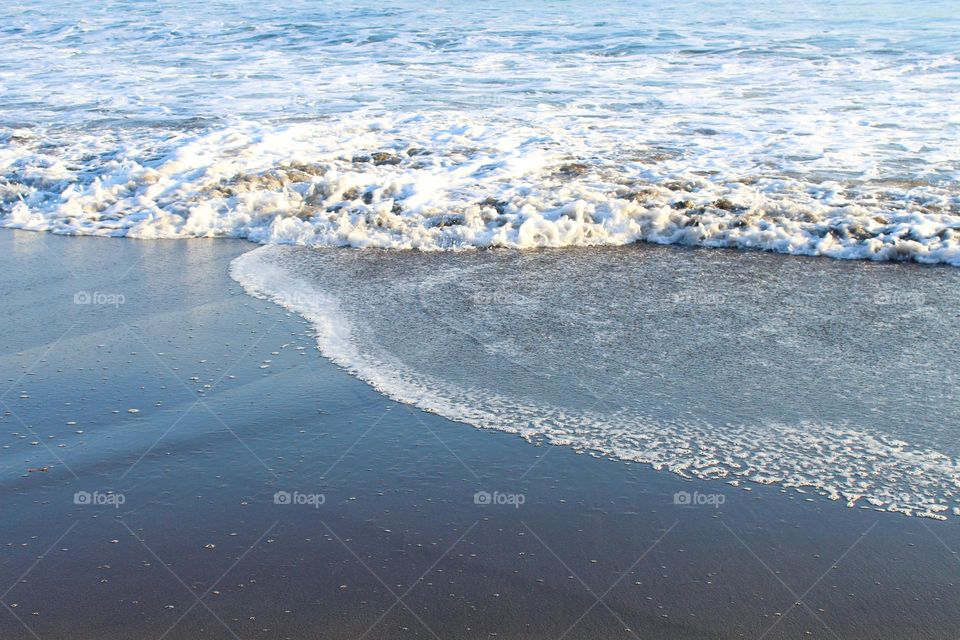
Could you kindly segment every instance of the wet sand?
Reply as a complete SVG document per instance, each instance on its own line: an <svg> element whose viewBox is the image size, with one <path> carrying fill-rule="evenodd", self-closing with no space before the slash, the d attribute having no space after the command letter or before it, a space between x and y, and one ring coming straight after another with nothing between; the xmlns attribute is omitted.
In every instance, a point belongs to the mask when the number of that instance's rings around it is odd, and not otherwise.
<svg viewBox="0 0 960 640"><path fill-rule="evenodd" d="M506 433L484 432L389 401L319 356L305 321L269 303L250 298L226 275L229 260L255 245L222 240L145 242L0 232L0 268L6 320L0 358L4 394L0 406L0 638L590 638L954 638L960 618L960 533L956 520L941 522L854 509L820 497L766 486L741 489L529 443ZM720 506L674 504L677 491L711 497ZM498 493L511 504L476 504L476 492Z"/></svg>

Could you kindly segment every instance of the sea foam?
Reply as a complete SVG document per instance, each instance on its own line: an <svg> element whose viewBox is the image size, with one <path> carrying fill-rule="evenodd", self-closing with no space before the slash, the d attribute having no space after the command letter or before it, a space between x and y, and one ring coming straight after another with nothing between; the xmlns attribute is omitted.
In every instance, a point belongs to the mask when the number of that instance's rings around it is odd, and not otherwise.
<svg viewBox="0 0 960 640"><path fill-rule="evenodd" d="M349 7L294 1L278 12L265 5L129 5L121 12L55 0L28 11L0 6L0 227L141 238L236 237L263 243L435 250L622 245L642 241L886 261L960 264L960 125L955 34L959 24L953 3L937 0L912 7L908 17L892 0L839 5L831 0L751 4L693 0L682 5L581 1L527 5L499 2L483 7L357 1Z"/></svg>
<svg viewBox="0 0 960 640"><path fill-rule="evenodd" d="M851 506L941 519L959 507L960 464L937 427L951 415L930 410L925 394L937 395L950 364L933 365L926 354L882 349L892 359L879 371L876 356L859 342L874 343L891 324L893 309L874 302L866 315L850 311L860 304L849 300L842 306L851 319L826 339L834 303L807 297L800 284L790 289L804 301L783 311L798 327L795 341L774 312L749 320L759 302L740 304L733 298L704 300L671 296L656 304L644 299L643 286L626 288L637 263L636 282L649 282L651 274L668 270L670 279L688 280L696 271L674 256L614 255L598 259L589 254L580 261L549 253L538 259L496 257L449 261L412 256L394 261L328 251L300 251L273 245L242 255L231 264L231 275L252 295L267 298L306 317L315 327L321 353L389 397L476 427L516 433L527 439L647 464L687 477L764 484L812 490ZM745 291L744 257L737 261L711 264L714 284L725 271L734 290ZM552 279L545 298L524 297L522 281ZM601 299L630 292L620 303L601 308L583 297L583 286L598 291ZM936 308L926 318L918 300L907 325L939 321ZM555 279L571 272L587 279L580 285ZM812 313L797 319L797 312L821 307L827 321ZM815 281L851 277L842 273L816 274ZM553 295L558 287L577 291L569 298ZM804 275L781 272L778 280L804 279ZM927 362L928 372L918 372L913 360ZM497 274L519 274L515 283Z"/></svg>
<svg viewBox="0 0 960 640"><path fill-rule="evenodd" d="M800 255L960 264L960 222L957 193L951 188L923 181L904 184L883 180L818 179L709 157L698 158L661 152L647 144L625 145L608 129L582 125L576 117L543 111L532 122L474 119L448 115L335 118L319 123L269 126L246 122L221 129L141 139L88 137L66 140L9 132L0 154L0 225L12 228L139 238L240 237L263 243L432 250L502 247L518 248L620 245L636 242L758 249Z"/></svg>

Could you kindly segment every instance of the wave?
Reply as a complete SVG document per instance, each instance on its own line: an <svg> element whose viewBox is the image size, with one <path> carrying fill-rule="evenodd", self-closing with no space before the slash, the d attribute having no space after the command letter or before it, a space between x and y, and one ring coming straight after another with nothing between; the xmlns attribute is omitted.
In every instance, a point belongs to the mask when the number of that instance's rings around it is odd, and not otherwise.
<svg viewBox="0 0 960 640"><path fill-rule="evenodd" d="M264 243L435 251L498 247L520 248L619 245L641 242L762 250L796 255L960 265L960 199L952 180L933 176L869 178L855 172L823 172L815 162L800 172L797 159L786 156L748 160L749 153L729 147L685 149L629 140L624 131L542 109L538 116L523 120L470 118L447 114L412 116L337 116L300 124L235 123L197 131L138 130L79 135L26 129L5 131L0 152L0 226L58 233L148 238L233 237Z"/></svg>
<svg viewBox="0 0 960 640"><path fill-rule="evenodd" d="M462 312L441 312L462 320L446 324L440 316L412 314L409 301L400 304L375 287L362 287L355 300L346 300L319 287L307 266L316 254L299 259L282 246L264 247L238 257L231 263L231 274L249 294L270 300L303 316L314 325L321 353L390 398L476 427L516 433L526 438L620 459L644 463L688 477L724 480L736 486L751 482L810 490L857 507L942 519L951 512L960 516L960 461L930 446L920 446L875 430L816 421L718 425L702 420L645 415L644 407L661 401L632 392L624 396L639 404L602 412L596 404L561 406L526 394L521 390L539 386L545 376L559 380L560 396L571 397L577 373L570 366L582 367L581 341L564 327L564 340L570 343L562 361L550 364L537 354L538 367L525 382L511 379L512 357L531 346L516 345L516 350L496 348L492 359L466 352L463 344L454 350L472 361L470 380L429 370L430 355L441 341L435 331L480 343L487 340L464 329ZM353 291L358 284L335 266L343 255L320 262L317 268ZM493 310L512 306L503 293L476 291L470 299L495 302ZM463 278L463 271L444 274L426 288L437 287L437 302L452 294L441 281ZM510 327L509 334L522 341L524 329L498 311L492 327ZM377 327L370 308L351 308L359 300L376 300L376 309L388 309ZM377 271L390 270L390 289L409 289L407 279L393 277L393 267L378 263ZM426 325L430 348L424 349L409 327ZM383 331L395 326L400 342L390 347ZM422 273L405 263L399 270L415 272L408 279L422 281ZM528 339L538 342L548 327L534 328ZM392 305L407 319L401 327L389 311ZM418 284L411 290L423 305L426 290ZM614 376L608 362L599 364L598 375ZM414 352L405 354L398 344L412 341ZM432 273L440 267L433 263L425 268ZM487 343L478 354L497 346ZM460 370L453 362L447 372ZM573 324L583 328L582 317Z"/></svg>

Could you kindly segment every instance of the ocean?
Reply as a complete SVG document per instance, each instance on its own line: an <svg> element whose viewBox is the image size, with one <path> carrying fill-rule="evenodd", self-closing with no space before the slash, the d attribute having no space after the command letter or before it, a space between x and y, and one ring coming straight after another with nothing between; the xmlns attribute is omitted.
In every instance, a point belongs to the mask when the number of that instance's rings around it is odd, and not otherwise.
<svg viewBox="0 0 960 640"><path fill-rule="evenodd" d="M960 60L955 35L960 22L950 2L932 2L905 12L895 2L809 3L490 2L481 7L443 3L140 3L5 5L0 42L0 227L151 240L199 237L242 238L268 246L235 259L231 274L253 295L270 298L313 322L322 353L390 397L458 421L735 486L762 483L818 492L850 506L938 518L960 513L955 381L960 252Z"/></svg>
<svg viewBox="0 0 960 640"><path fill-rule="evenodd" d="M960 117L955 107L960 81L955 2L929 2L903 10L899 2L793 2L490 2L478 5L424 2L207 2L5 3L0 30L0 225L13 228L143 238L230 236L271 243L434 250L486 247L530 248L654 243L761 249L789 254L960 264L959 183Z"/></svg>

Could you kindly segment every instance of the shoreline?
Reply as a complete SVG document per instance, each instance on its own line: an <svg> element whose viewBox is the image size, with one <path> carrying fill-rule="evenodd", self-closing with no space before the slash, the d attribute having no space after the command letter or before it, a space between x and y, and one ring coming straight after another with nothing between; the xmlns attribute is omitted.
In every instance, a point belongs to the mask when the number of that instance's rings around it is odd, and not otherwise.
<svg viewBox="0 0 960 640"><path fill-rule="evenodd" d="M270 303L249 297L227 275L228 260L258 245L213 239L113 244L108 252L91 250L101 239L2 230L4 281L15 320L2 355L9 394L4 397L3 503L1 587L10 586L0 628L5 638L57 635L110 639L142 634L171 638L274 637L449 637L602 637L782 637L951 637L960 619L956 576L957 525L848 508L818 496L757 485L749 491L523 441L512 434L481 430L390 401L319 355L307 322ZM676 492L724 495L723 505L674 505ZM123 304L75 304L80 291L123 295ZM275 504L277 492L324 496L323 504ZM123 504L76 504L76 492L124 496ZM477 493L523 496L523 503L476 504Z"/></svg>

